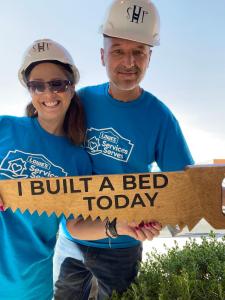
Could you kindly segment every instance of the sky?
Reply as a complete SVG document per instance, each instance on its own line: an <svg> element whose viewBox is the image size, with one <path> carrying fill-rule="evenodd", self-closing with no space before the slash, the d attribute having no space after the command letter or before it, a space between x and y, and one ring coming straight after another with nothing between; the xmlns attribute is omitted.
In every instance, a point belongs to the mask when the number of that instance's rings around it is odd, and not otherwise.
<svg viewBox="0 0 225 300"><path fill-rule="evenodd" d="M161 19L161 45L153 49L150 65L144 80L141 85L160 99L169 107L178 119L196 163L208 162L215 158L225 158L225 36L224 32L225 24L225 0L219 0L212 1L206 0L155 0ZM23 116L26 105L30 99L28 93L19 82L17 74L25 49L35 40L41 38L50 38L60 43L69 50L81 74L81 80L77 87L96 84L107 81L105 69L101 64L99 50L102 45L102 37L98 32L106 10L112 0L70 0L66 1L52 0L41 0L37 1L23 0L0 0L0 38L1 42L0 51L0 73L1 83L0 114Z"/></svg>

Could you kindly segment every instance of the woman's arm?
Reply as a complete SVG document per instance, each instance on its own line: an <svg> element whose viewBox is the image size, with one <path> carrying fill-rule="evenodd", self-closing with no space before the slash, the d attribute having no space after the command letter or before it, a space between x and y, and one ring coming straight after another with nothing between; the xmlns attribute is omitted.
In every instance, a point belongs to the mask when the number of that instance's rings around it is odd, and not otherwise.
<svg viewBox="0 0 225 300"><path fill-rule="evenodd" d="M106 233L105 223L98 219L99 220L92 221L90 217L85 220L81 219L73 219L67 221L67 228L72 237L82 240L95 240L104 238L108 237ZM122 222L117 222L116 228L118 235L127 235L141 241L147 240L151 240L155 237L159 235L160 231L162 228L160 223L154 221L145 224L143 223L139 224L139 225L134 222L130 223Z"/></svg>

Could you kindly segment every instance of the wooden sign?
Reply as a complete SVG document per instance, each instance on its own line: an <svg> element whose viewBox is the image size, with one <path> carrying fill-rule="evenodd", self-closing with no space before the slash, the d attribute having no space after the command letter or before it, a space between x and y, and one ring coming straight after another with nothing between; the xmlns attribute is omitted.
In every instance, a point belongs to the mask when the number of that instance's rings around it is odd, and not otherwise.
<svg viewBox="0 0 225 300"><path fill-rule="evenodd" d="M46 211L48 215L54 213L59 216L63 214L68 217L71 213L76 217L81 215L85 218L91 216L92 219L99 217L103 220L107 217L111 220L116 217L120 220L135 221L137 222L155 220L161 222L163 226L168 225L179 225L181 229L187 225L190 231L203 217L216 229L225 229L225 217L222 211L222 182L225 177L225 165L209 165L207 166L195 166L189 167L183 172L144 173L138 174L105 175L77 177L51 178L43 178L12 180L4 180L0 181L0 191L5 207L9 207L14 211L18 208L23 212L27 209L32 213L36 211L40 214Z"/></svg>

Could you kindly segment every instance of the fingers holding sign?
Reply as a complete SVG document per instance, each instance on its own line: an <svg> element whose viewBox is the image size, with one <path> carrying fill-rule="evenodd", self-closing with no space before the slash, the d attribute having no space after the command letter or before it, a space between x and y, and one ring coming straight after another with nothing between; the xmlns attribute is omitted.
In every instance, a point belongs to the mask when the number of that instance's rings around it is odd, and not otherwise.
<svg viewBox="0 0 225 300"><path fill-rule="evenodd" d="M0 196L0 212L4 211L4 205L1 195Z"/></svg>
<svg viewBox="0 0 225 300"><path fill-rule="evenodd" d="M117 225L118 233L121 234L128 235L140 241L144 241L147 240L151 241L153 238L158 236L159 235L162 228L161 224L160 223L155 221L153 221L146 223L142 222L138 225L134 222L128 224L122 223L118 223Z"/></svg>
<svg viewBox="0 0 225 300"><path fill-rule="evenodd" d="M149 240L150 242L154 238L160 235L160 231L162 228L161 224L155 221L152 221L147 223L142 222L137 226L135 226L135 230L137 235L137 239L141 241Z"/></svg>

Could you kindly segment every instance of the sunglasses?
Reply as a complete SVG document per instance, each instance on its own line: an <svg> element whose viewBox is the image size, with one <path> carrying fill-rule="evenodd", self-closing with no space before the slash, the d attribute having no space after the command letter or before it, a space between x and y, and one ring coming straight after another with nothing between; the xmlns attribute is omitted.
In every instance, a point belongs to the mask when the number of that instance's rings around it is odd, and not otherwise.
<svg viewBox="0 0 225 300"><path fill-rule="evenodd" d="M66 91L71 84L72 86L72 82L68 80L53 80L51 81L46 82L40 81L31 81L27 82L27 86L30 92L33 93L40 94L45 92L47 87L49 91L53 93L62 93Z"/></svg>

